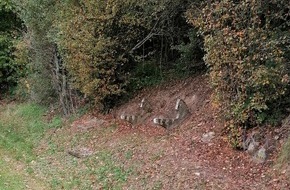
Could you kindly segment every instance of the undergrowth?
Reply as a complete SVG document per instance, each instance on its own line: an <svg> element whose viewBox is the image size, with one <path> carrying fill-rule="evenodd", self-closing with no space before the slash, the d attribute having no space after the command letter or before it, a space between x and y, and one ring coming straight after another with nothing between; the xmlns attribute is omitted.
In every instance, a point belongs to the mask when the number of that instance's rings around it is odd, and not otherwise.
<svg viewBox="0 0 290 190"><path fill-rule="evenodd" d="M133 74L130 79L127 91L134 94L137 90L138 91L147 87L153 87L167 82L172 80L179 79L183 79L194 76L197 74L205 73L206 69L204 63L200 62L199 64L192 62L192 64L188 63L191 60L184 61L181 59L176 62L178 63L170 62L166 63L166 65L161 65L154 60L148 61L143 62L145 63L138 63L135 68Z"/></svg>

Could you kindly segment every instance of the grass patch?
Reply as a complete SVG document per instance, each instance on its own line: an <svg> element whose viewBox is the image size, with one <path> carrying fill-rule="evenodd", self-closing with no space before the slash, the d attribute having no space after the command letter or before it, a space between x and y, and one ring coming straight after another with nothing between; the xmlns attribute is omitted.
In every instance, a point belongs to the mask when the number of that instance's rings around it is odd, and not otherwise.
<svg viewBox="0 0 290 190"><path fill-rule="evenodd" d="M13 104L14 105L7 105L7 108L0 113L0 148L4 149L10 153L12 157L16 158L18 160L23 160L29 162L35 159L35 154L34 156L33 150L37 143L43 136L46 130L53 127L60 127L61 121L59 117L53 119L51 123L47 123L43 121L43 116L46 110L44 107L33 104L21 104L17 105Z"/></svg>
<svg viewBox="0 0 290 190"><path fill-rule="evenodd" d="M25 187L24 180L22 175L20 175L18 171L14 170L14 168L10 166L9 160L7 160L8 158L5 159L5 156L2 150L0 149L0 189L3 190L18 190L25 189Z"/></svg>
<svg viewBox="0 0 290 190"><path fill-rule="evenodd" d="M40 186L30 188L32 189L42 189L43 183L35 178L35 174L33 168L28 165L38 159L35 150L35 149L40 141L46 133L47 129L52 128L60 127L62 123L61 117L56 117L49 123L45 122L43 116L46 112L46 108L35 104L24 103L22 104L16 104L12 103L1 107L0 114L0 179L0 189L27 189L27 183L32 181L32 186L35 184L40 182ZM21 170L17 170L19 166L21 166Z"/></svg>
<svg viewBox="0 0 290 190"><path fill-rule="evenodd" d="M290 137L289 137L283 146L282 150L277 161L277 166L279 167L283 167L281 166L286 165L290 166Z"/></svg>
<svg viewBox="0 0 290 190"><path fill-rule="evenodd" d="M86 146L95 134L100 141L99 136L105 136L113 132L111 127L106 127L100 128L97 131L85 133L77 133L72 136L64 136L64 135L68 129L62 128L57 135L56 133L48 144L48 148L45 153L39 156L38 159L36 168L38 168L49 182L52 190L64 189L68 190L73 189L87 189L85 190L94 189L123 189L123 188L132 172L130 168L125 168L116 155L116 152L113 152L109 149L111 148L115 151L115 147L108 147L107 145L96 145L94 154L86 158L77 158L68 154L67 151L70 147Z"/></svg>
<svg viewBox="0 0 290 190"><path fill-rule="evenodd" d="M96 181L100 184L102 190L103 189L122 189L122 185L126 182L127 178L131 171L125 169L114 160L112 155L110 152L106 151L102 151L98 153L97 153L95 157L87 160L86 165L88 166L86 167L90 169L90 174L96 177Z"/></svg>
<svg viewBox="0 0 290 190"><path fill-rule="evenodd" d="M48 188L44 182L43 184L43 180L38 179L35 175L32 175L33 173L32 169L30 168L25 164L20 161L15 160L14 158L10 157L10 154L4 150L0 148L0 189L3 190L24 190L28 189L33 190L43 190Z"/></svg>

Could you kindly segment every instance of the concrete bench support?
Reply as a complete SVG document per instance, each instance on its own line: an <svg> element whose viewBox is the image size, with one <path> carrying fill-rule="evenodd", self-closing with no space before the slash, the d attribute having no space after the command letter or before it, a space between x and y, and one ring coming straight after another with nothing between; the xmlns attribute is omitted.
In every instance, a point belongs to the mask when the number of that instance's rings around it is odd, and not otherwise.
<svg viewBox="0 0 290 190"><path fill-rule="evenodd" d="M187 105L186 104L182 99L177 99L175 107L176 116L171 118L165 118L157 117L153 119L153 123L156 125L159 125L163 127L168 129L169 128L176 126L182 122L189 114L190 112Z"/></svg>

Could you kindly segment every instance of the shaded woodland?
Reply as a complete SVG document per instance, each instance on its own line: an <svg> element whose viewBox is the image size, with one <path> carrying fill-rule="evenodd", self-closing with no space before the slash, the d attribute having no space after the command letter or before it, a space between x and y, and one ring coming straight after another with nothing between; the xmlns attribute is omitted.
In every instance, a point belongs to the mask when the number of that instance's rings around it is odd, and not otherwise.
<svg viewBox="0 0 290 190"><path fill-rule="evenodd" d="M220 118L226 121L225 129L229 135L229 140L235 149L241 147L243 130L259 126L276 126L288 113L290 101L289 95L290 25L290 4L288 0L242 0L238 1L222 0L216 1L194 0L110 0L106 1L96 0L0 0L0 81L1 97L5 97L47 105L57 102L64 115L71 115L82 105L89 104L106 113L141 89L174 79L186 78L205 73L209 76L214 93L213 99L220 111Z"/></svg>

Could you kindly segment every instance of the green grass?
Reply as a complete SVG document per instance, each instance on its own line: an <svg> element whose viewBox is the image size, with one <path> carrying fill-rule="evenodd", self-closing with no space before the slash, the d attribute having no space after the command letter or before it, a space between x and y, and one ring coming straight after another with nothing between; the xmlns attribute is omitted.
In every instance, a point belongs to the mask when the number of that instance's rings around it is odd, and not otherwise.
<svg viewBox="0 0 290 190"><path fill-rule="evenodd" d="M55 117L52 122L48 123L44 121L43 116L47 110L44 107L33 104L25 104L9 104L1 107L0 112L0 178L0 189L26 189L24 182L25 176L33 175L33 169L27 165L38 158L34 150L35 150L48 128L55 128L60 126L62 121L60 117ZM20 172L15 170L19 165L23 165L24 170ZM4 157L8 157L11 162L7 162ZM31 179L35 177L30 176Z"/></svg>
<svg viewBox="0 0 290 190"><path fill-rule="evenodd" d="M9 152L15 159L19 160L23 160L27 162L32 161L35 157L33 150L39 140L43 137L44 133L48 128L58 126L60 121L57 119L53 120L53 122L49 124L44 122L42 118L45 113L46 109L38 105L28 104L21 104L19 105L8 105L6 110L2 111L0 117L0 148L1 148Z"/></svg>
<svg viewBox="0 0 290 190"><path fill-rule="evenodd" d="M70 126L69 123L65 124L60 116L55 116L50 122L46 122L44 116L47 110L42 106L31 104L10 104L0 108L0 190L26 189L27 181L42 183L44 178L46 183L46 189L58 190L59 189L100 189L121 189L126 182L132 170L124 168L108 147L101 147L93 156L82 159L78 159L66 153L68 149L82 144L86 145L94 136L102 137L113 134L117 127L115 124L108 127L100 128L95 133L80 133L70 134L69 130ZM6 155L10 158L11 162L7 162L1 153ZM132 152L128 151L126 155L129 160L132 156ZM14 169L20 164L22 167L21 172ZM41 179L35 176L41 176ZM54 129L58 129L56 133Z"/></svg>
<svg viewBox="0 0 290 190"><path fill-rule="evenodd" d="M0 188L2 190L18 190L25 189L25 187L24 180L22 175L20 175L18 171L14 170L16 168L11 167L9 160L6 160L4 154L3 154L0 149Z"/></svg>
<svg viewBox="0 0 290 190"><path fill-rule="evenodd" d="M122 189L126 183L128 177L132 174L132 170L129 168L125 168L120 160L110 148L103 144L97 146L93 155L86 158L79 159L66 153L70 146L71 147L77 147L78 145L85 146L87 145L92 136L104 136L112 134L115 126L108 126L110 127L99 128L96 132L82 133L77 133L72 136L68 135L64 136L66 129L65 128L61 131L53 136L48 144L48 150L39 156L36 168L42 171L43 174L53 190L64 189L68 190L73 189L82 189L86 190L95 189L116 189L114 190ZM132 152L128 151L129 157L132 157ZM110 147L114 150L116 148ZM127 155L125 152L123 156ZM69 141L69 147L67 145ZM52 163L54 167L51 167Z"/></svg>
<svg viewBox="0 0 290 190"><path fill-rule="evenodd" d="M99 182L103 187L103 189L122 189L122 184L126 182L127 178L130 173L130 170L125 169L114 160L112 155L110 152L104 151L99 153L98 153L96 157L91 160L89 160L88 168L96 168L92 170L91 169L91 173L96 175Z"/></svg>
<svg viewBox="0 0 290 190"><path fill-rule="evenodd" d="M286 165L290 166L290 137L289 137L283 146L282 150L277 161L276 165L279 167L284 166L282 165Z"/></svg>

